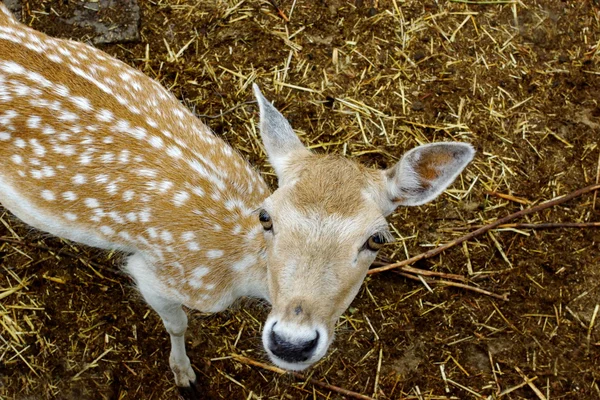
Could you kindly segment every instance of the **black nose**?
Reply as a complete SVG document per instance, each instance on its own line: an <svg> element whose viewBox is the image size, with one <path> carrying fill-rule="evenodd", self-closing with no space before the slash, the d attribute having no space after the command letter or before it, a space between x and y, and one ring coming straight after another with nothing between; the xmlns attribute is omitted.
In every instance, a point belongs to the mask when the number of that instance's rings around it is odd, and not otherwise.
<svg viewBox="0 0 600 400"><path fill-rule="evenodd" d="M319 332L316 330L316 336L314 339L307 341L293 342L285 339L280 336L272 329L270 336L271 342L268 349L276 356L281 359L288 362L303 362L309 359L317 346L319 339Z"/></svg>

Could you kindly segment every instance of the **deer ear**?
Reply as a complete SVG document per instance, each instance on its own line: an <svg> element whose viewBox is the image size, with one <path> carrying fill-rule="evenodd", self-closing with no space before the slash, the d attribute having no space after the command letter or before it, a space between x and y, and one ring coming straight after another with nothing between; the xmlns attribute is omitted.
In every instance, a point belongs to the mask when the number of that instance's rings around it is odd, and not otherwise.
<svg viewBox="0 0 600 400"><path fill-rule="evenodd" d="M389 210L391 213L398 205L413 206L420 205L431 201L444 191L458 176L461 172L472 159L475 152L471 144L452 142L426 144L415 148L406 153L396 165L384 172Z"/></svg>
<svg viewBox="0 0 600 400"><path fill-rule="evenodd" d="M294 132L291 126L284 116L262 95L258 85L253 84L253 90L260 109L260 132L264 146L270 162L278 177L280 186L285 179L285 172L287 167L292 159L302 155L309 153Z"/></svg>

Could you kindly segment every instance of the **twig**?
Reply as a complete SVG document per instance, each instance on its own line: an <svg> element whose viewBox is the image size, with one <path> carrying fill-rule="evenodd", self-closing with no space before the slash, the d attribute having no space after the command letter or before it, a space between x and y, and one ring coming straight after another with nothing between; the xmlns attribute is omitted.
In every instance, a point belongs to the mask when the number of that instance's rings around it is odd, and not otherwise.
<svg viewBox="0 0 600 400"><path fill-rule="evenodd" d="M517 2L514 0L450 0L450 2L469 4L482 5L495 5L510 4L514 4Z"/></svg>
<svg viewBox="0 0 600 400"><path fill-rule="evenodd" d="M522 210L499 219L461 237L441 246L405 260L382 267L372 269L368 271L369 275L375 274L381 272L406 266L414 263L420 260L435 256L448 249L469 240L510 221L517 218L530 214L558 205L587 193L600 189L600 184L595 184L577 190L564 196L542 203L530 208Z"/></svg>
<svg viewBox="0 0 600 400"><path fill-rule="evenodd" d="M599 184L600 182L600 153L599 151L598 159L595 184ZM596 206L597 192L595 192L593 198L592 206L592 210L595 210Z"/></svg>
<svg viewBox="0 0 600 400"><path fill-rule="evenodd" d="M110 352L113 351L113 347L112 347L103 352L103 353L90 363L85 365L80 371L71 378L72 380L76 380L79 376L89 369L91 368L95 368L98 364L97 363L105 356Z"/></svg>
<svg viewBox="0 0 600 400"><path fill-rule="evenodd" d="M508 294L506 293L502 295L497 294L477 287L456 282L434 279L424 279L428 283L443 284L443 285L456 287L464 289L469 290L482 294L496 298L501 300L508 301ZM421 280L418 276L398 271L393 271L398 274L407 278L419 281Z"/></svg>
<svg viewBox="0 0 600 400"><path fill-rule="evenodd" d="M596 304L596 305L593 312L589 327L587 333L587 340L586 357L589 353L589 347L591 339L591 335L599 309L600 309L600 304Z"/></svg>
<svg viewBox="0 0 600 400"><path fill-rule="evenodd" d="M228 114L245 105L250 104L256 103L256 100L251 100L239 104L219 114L215 115L200 114L196 114L194 115L198 118L215 119L220 118L225 115Z"/></svg>
<svg viewBox="0 0 600 400"><path fill-rule="evenodd" d="M503 224L496 227L498 229L508 228L521 229L547 229L570 228L589 228L600 227L600 222L589 222L581 223L566 222L562 223L519 223ZM479 228L486 226L487 225L473 225L469 226L446 228L440 229L440 231L462 231Z"/></svg>
<svg viewBox="0 0 600 400"><path fill-rule="evenodd" d="M469 280L468 278L462 275L447 273L425 270L420 269L408 266L404 266L398 269L404 272L425 276L429 276L449 279L456 280L464 282L468 282ZM377 266L386 266L391 263L386 263L378 261L374 261L372 265Z"/></svg>
<svg viewBox="0 0 600 400"><path fill-rule="evenodd" d="M269 0L269 1L271 4L276 10L280 16L285 22L289 22L289 19L285 14L279 7L275 1L276 0Z"/></svg>
<svg viewBox="0 0 600 400"><path fill-rule="evenodd" d="M518 373L524 380L527 384L534 392L540 400L547 400L546 398L533 382L534 379L529 379L523 372L519 367L515 366L515 369Z"/></svg>
<svg viewBox="0 0 600 400"><path fill-rule="evenodd" d="M313 378L306 378L304 375L297 372L287 371L274 366L262 363L241 355L236 354L232 354L232 357L241 363L258 367L270 371L281 374L290 374L299 379L311 382L312 384L343 395L358 399L367 400L374 400L373 398L362 394L345 389L319 381Z"/></svg>
<svg viewBox="0 0 600 400"><path fill-rule="evenodd" d="M530 204L531 202L525 199L510 195L496 192L492 191L484 191L485 194L503 199L515 202L522 204Z"/></svg>
<svg viewBox="0 0 600 400"><path fill-rule="evenodd" d="M537 379L537 376L533 378L510 388L508 388L504 390L498 394L498 398L500 398L510 393L523 387L524 386L528 385L528 383L533 381Z"/></svg>

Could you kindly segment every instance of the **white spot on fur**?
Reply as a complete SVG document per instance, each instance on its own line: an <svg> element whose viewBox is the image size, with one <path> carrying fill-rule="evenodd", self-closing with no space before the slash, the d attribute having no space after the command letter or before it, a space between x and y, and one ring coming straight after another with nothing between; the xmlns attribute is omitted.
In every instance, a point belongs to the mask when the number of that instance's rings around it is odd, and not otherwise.
<svg viewBox="0 0 600 400"><path fill-rule="evenodd" d="M158 238L158 234L155 228L153 227L149 227L151 228L147 228L146 230L150 237L150 238L154 239Z"/></svg>
<svg viewBox="0 0 600 400"><path fill-rule="evenodd" d="M153 128L157 128L158 126L157 122L153 119L149 117L146 119L147 124Z"/></svg>
<svg viewBox="0 0 600 400"><path fill-rule="evenodd" d="M120 224L124 224L125 223L125 219L123 218L119 212L115 211L112 211L108 212L108 214L111 218L114 221Z"/></svg>
<svg viewBox="0 0 600 400"><path fill-rule="evenodd" d="M134 191L130 190L126 190L123 194L123 199L124 201L128 201L132 200L135 194Z"/></svg>
<svg viewBox="0 0 600 400"><path fill-rule="evenodd" d="M125 215L125 217L126 219L131 222L136 222L137 220L137 214L134 212L130 212Z"/></svg>
<svg viewBox="0 0 600 400"><path fill-rule="evenodd" d="M41 145L37 139L30 139L29 142L31 145L36 156L40 157L44 157L46 153L46 151L45 147Z"/></svg>
<svg viewBox="0 0 600 400"><path fill-rule="evenodd" d="M197 186L195 186L192 188L192 192L196 195L200 197L204 196L205 192L204 191L201 187Z"/></svg>
<svg viewBox="0 0 600 400"><path fill-rule="evenodd" d="M77 216L76 214L70 212L66 212L63 214L66 219L70 221L76 221L78 217Z"/></svg>
<svg viewBox="0 0 600 400"><path fill-rule="evenodd" d="M108 182L109 176L106 174L98 174L94 179L96 183L103 184Z"/></svg>
<svg viewBox="0 0 600 400"><path fill-rule="evenodd" d="M251 255L246 255L245 257L238 261L232 264L232 266L233 270L238 272L246 270L257 262L257 257L254 255L249 254Z"/></svg>
<svg viewBox="0 0 600 400"><path fill-rule="evenodd" d="M128 232L122 231L118 233L118 236L126 240L131 241L134 239L132 237Z"/></svg>
<svg viewBox="0 0 600 400"><path fill-rule="evenodd" d="M223 250L209 250L206 252L206 256L211 259L216 259L222 257L224 253Z"/></svg>
<svg viewBox="0 0 600 400"><path fill-rule="evenodd" d="M183 233L182 232L181 239L185 241L190 241L194 240L196 236L194 232L190 231L187 231Z"/></svg>
<svg viewBox="0 0 600 400"><path fill-rule="evenodd" d="M4 126L10 125L12 119L19 115L16 111L12 110L7 110L4 114L0 116L0 124Z"/></svg>
<svg viewBox="0 0 600 400"><path fill-rule="evenodd" d="M134 127L128 130L129 135L130 134L135 138L139 140L144 139L147 134L146 130L144 128L140 127Z"/></svg>
<svg viewBox="0 0 600 400"><path fill-rule="evenodd" d="M114 114L110 111L106 109L103 109L99 111L97 115L97 119L103 122L111 122L114 118Z"/></svg>
<svg viewBox="0 0 600 400"><path fill-rule="evenodd" d="M157 171L153 169L143 168L141 168L136 171L138 176L143 177L152 178L156 177L157 173Z"/></svg>
<svg viewBox="0 0 600 400"><path fill-rule="evenodd" d="M173 199L173 202L175 206L179 207L183 205L188 200L190 196L188 192L180 191L175 194L175 195Z"/></svg>
<svg viewBox="0 0 600 400"><path fill-rule="evenodd" d="M79 96L75 96L70 98L71 101L80 109L84 111L88 111L92 110L91 104L89 100L83 97Z"/></svg>
<svg viewBox="0 0 600 400"><path fill-rule="evenodd" d="M55 200L55 196L53 192L49 190L42 190L41 195L43 199L49 201L53 201Z"/></svg>
<svg viewBox="0 0 600 400"><path fill-rule="evenodd" d="M79 117L77 114L67 111L63 110L58 116L57 118L62 121L65 121L70 122L75 121L79 119Z"/></svg>
<svg viewBox="0 0 600 400"><path fill-rule="evenodd" d="M55 171L52 167L48 166L44 166L43 168L42 166L41 172L42 176L48 178L46 177L51 177L55 175Z"/></svg>
<svg viewBox="0 0 600 400"><path fill-rule="evenodd" d="M67 191L62 194L62 196L65 200L72 201L77 200L78 196L73 192L71 191Z"/></svg>
<svg viewBox="0 0 600 400"><path fill-rule="evenodd" d="M1 69L5 72L11 74L23 74L25 73L25 69L20 65L15 62L11 61L2 61L4 62L0 62L0 69Z"/></svg>
<svg viewBox="0 0 600 400"><path fill-rule="evenodd" d="M74 155L76 151L75 146L71 145L66 145L62 146L57 144L52 147L53 151L58 154L61 154L66 156L70 156Z"/></svg>
<svg viewBox="0 0 600 400"><path fill-rule="evenodd" d="M210 272L209 268L208 268L204 266L202 266L195 268L192 272L190 278L188 282L192 287L197 288L201 288L203 285L202 279L205 276Z"/></svg>
<svg viewBox="0 0 600 400"><path fill-rule="evenodd" d="M16 164L20 165L23 164L23 160L21 156L16 154L11 156L11 161L12 161Z"/></svg>
<svg viewBox="0 0 600 400"><path fill-rule="evenodd" d="M68 88L65 85L59 84L53 87L54 92L58 95L62 97L66 97L69 96L70 92Z"/></svg>
<svg viewBox="0 0 600 400"><path fill-rule="evenodd" d="M99 201L93 198L87 198L84 200L84 204L89 208L98 208L99 206Z"/></svg>
<svg viewBox="0 0 600 400"><path fill-rule="evenodd" d="M129 150L121 150L120 154L119 155L119 159L120 163L125 164L127 164L129 161L130 154Z"/></svg>
<svg viewBox="0 0 600 400"><path fill-rule="evenodd" d="M31 115L27 120L27 127L31 129L36 129L40 127L41 118L40 117L35 115Z"/></svg>
<svg viewBox="0 0 600 400"><path fill-rule="evenodd" d="M110 236L115 234L115 233L114 229L109 226L103 225L105 226L102 226L98 229L105 235Z"/></svg>
<svg viewBox="0 0 600 400"><path fill-rule="evenodd" d="M199 251L200 249L200 247L198 243L191 241L186 243L186 247L191 251Z"/></svg>
<svg viewBox="0 0 600 400"><path fill-rule="evenodd" d="M162 148L164 144L162 139L160 137L156 136L151 136L149 140L149 142L153 147L158 148Z"/></svg>
<svg viewBox="0 0 600 400"><path fill-rule="evenodd" d="M92 160L92 155L90 154L84 154L79 157L79 163L83 165L90 165Z"/></svg>
<svg viewBox="0 0 600 400"><path fill-rule="evenodd" d="M158 188L159 192L163 193L171 189L172 188L174 184L170 181L165 180L161 182L160 182L158 186Z"/></svg>
<svg viewBox="0 0 600 400"><path fill-rule="evenodd" d="M106 185L106 190L109 195L113 195L117 194L118 190L118 187L116 182L111 182Z"/></svg>
<svg viewBox="0 0 600 400"><path fill-rule="evenodd" d="M166 230L162 230L160 234L160 237L163 242L168 243L172 243L173 241L173 237L172 233Z"/></svg>
<svg viewBox="0 0 600 400"><path fill-rule="evenodd" d="M182 150L178 147L173 145L169 145L167 149L167 155L168 155L173 158L181 158L182 156Z"/></svg>
<svg viewBox="0 0 600 400"><path fill-rule="evenodd" d="M86 183L87 179L86 178L83 174L77 174L72 178L72 182L77 185L80 185Z"/></svg>
<svg viewBox="0 0 600 400"><path fill-rule="evenodd" d="M104 154L100 156L100 160L104 163L112 163L114 159L114 154L109 152L108 153L104 153Z"/></svg>
<svg viewBox="0 0 600 400"><path fill-rule="evenodd" d="M46 57L48 57L49 60L54 62L58 64L62 63L62 58L57 54L47 54Z"/></svg>

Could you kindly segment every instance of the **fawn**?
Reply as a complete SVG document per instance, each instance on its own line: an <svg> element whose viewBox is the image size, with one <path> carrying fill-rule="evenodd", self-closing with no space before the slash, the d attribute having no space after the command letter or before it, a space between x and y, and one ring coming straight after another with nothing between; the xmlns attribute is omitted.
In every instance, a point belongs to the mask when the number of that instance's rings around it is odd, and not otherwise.
<svg viewBox="0 0 600 400"><path fill-rule="evenodd" d="M379 249L391 238L385 218L399 205L414 206L433 200L455 179L474 156L472 145L452 142L427 144L408 151L396 165L386 170L370 169L340 156L313 154L303 146L286 119L265 99L256 85L252 86L260 109L260 133L268 158L278 178L278 189L271 193L260 174L222 140L217 137L169 92L145 75L97 49L78 42L55 39L20 24L0 2L0 203L24 222L40 230L90 246L116 250L128 254L124 267L149 305L159 314L171 339L170 365L178 387L192 389L196 378L185 349L186 314L182 306L209 312L222 311L242 295L263 298L273 305L262 331L263 347L274 364L290 370L303 370L323 357L332 341L335 322L351 303Z"/></svg>

